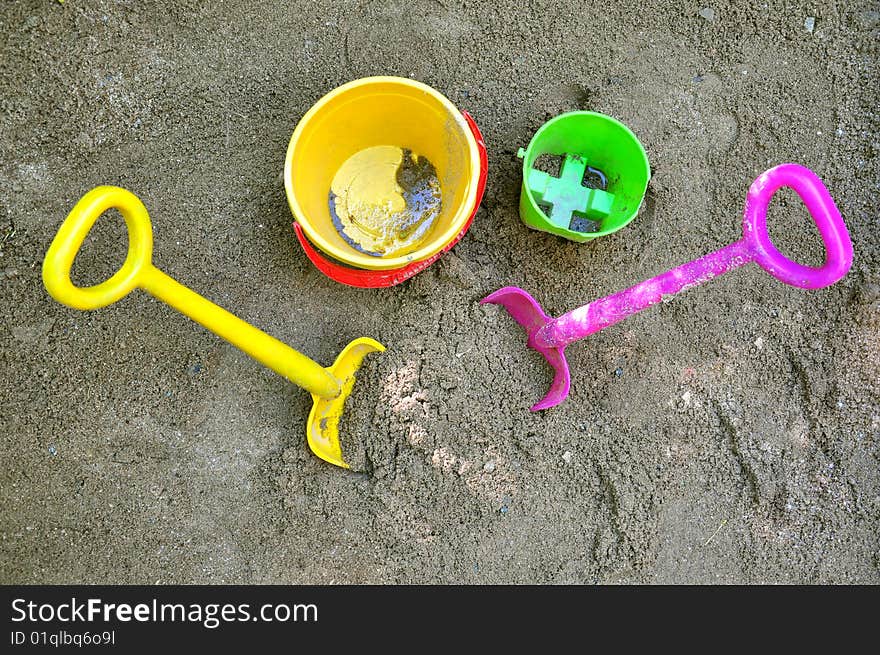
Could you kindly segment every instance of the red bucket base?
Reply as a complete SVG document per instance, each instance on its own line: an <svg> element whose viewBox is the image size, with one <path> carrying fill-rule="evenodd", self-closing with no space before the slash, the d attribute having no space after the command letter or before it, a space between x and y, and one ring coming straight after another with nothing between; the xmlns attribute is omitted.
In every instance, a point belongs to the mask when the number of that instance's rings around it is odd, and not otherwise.
<svg viewBox="0 0 880 655"><path fill-rule="evenodd" d="M301 227L297 222L293 224L297 238L309 260L324 274L335 281L358 288L379 288L390 287L401 283L427 268L455 245L468 230L483 198L487 178L488 162L486 147L481 133L472 117L466 111L462 113L476 140L480 158L480 172L476 200L473 212L458 235L438 253L424 260L412 263L402 268L391 270L368 270L352 268L336 262L322 255L307 239Z"/></svg>

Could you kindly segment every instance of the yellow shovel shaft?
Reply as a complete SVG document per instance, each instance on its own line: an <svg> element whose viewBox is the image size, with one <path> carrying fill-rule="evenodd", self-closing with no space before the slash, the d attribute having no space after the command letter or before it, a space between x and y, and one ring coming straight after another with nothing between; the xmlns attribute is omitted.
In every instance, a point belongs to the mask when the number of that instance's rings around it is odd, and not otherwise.
<svg viewBox="0 0 880 655"><path fill-rule="evenodd" d="M148 214L143 204L134 194L118 187L103 186L94 189L81 198L64 221L50 247L43 262L43 279L46 288L55 299L68 306L84 310L95 309L112 304L139 286L215 333L279 374L317 396L330 399L339 397L343 385L334 375L306 356L237 317L182 285L152 265L152 230ZM83 288L75 286L70 279L70 272L74 259L90 229L101 214L109 208L117 208L127 223L129 240L128 254L121 268L109 279L95 286Z"/></svg>
<svg viewBox="0 0 880 655"><path fill-rule="evenodd" d="M313 394L325 398L336 398L341 390L340 382L324 368L314 361L282 342L234 315L186 287L152 265L143 270L138 282L138 286L216 334L280 375Z"/></svg>

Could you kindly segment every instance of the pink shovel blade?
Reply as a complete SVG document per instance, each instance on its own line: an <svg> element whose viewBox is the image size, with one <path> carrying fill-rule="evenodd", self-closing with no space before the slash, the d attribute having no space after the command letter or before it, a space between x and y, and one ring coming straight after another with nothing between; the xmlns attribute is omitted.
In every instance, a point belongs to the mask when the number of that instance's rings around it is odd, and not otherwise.
<svg viewBox="0 0 880 655"><path fill-rule="evenodd" d="M490 303L504 306L512 317L527 331L528 336L527 345L542 354L555 371L554 379L548 392L542 400L531 407L531 411L537 411L555 406L567 398L570 387L570 376L569 369L564 353L564 348L542 347L536 344L534 336L550 319L543 311L539 304L525 291L520 288L511 286L500 289L481 300L480 304Z"/></svg>

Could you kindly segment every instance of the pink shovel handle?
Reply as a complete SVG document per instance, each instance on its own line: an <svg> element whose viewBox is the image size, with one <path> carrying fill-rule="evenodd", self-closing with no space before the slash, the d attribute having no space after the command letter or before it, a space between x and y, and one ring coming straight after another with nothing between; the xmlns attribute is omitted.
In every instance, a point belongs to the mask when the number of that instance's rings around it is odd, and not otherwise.
<svg viewBox="0 0 880 655"><path fill-rule="evenodd" d="M744 238L753 254L754 260L766 271L784 283L802 288L817 289L833 284L843 277L851 267L853 256L852 244L847 229L835 204L827 189L815 173L800 165L789 163L777 166L762 174L754 181L748 192L743 218ZM766 215L769 204L774 194L783 186L791 188L800 196L814 221L823 240L826 254L825 263L819 267L806 266L788 259L773 245L767 230Z"/></svg>

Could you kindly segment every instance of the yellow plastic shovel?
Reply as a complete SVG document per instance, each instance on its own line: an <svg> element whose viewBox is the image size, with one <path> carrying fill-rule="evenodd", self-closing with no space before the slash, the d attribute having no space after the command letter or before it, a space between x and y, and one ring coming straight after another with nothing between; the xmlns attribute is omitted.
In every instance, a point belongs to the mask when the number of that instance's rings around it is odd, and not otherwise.
<svg viewBox="0 0 880 655"><path fill-rule="evenodd" d="M45 257L42 270L44 285L51 296L61 303L79 310L98 309L118 301L134 289L140 287L231 343L258 361L312 394L313 404L308 420L307 439L311 450L324 461L349 469L342 456L338 427L345 401L352 389L356 372L367 354L385 350L381 344L370 338L359 338L346 345L331 367L325 368L292 348L242 320L175 281L152 264L152 228L146 208L137 196L120 187L102 186L94 189L81 198L62 224ZM118 209L126 221L129 239L128 255L118 272L102 283L86 288L76 287L69 278L72 264L87 234L98 218L111 207Z"/></svg>

